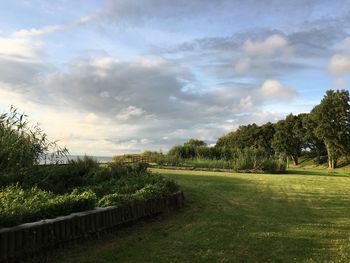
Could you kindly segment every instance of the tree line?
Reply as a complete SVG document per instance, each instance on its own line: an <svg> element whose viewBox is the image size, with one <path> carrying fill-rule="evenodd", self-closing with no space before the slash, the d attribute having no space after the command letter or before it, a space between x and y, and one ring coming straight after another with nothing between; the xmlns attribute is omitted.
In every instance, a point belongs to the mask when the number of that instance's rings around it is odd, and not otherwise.
<svg viewBox="0 0 350 263"><path fill-rule="evenodd" d="M296 165L298 165L300 156L304 153L308 153L316 157L316 161L320 163L325 156L328 160L328 168L336 168L339 157L350 155L350 99L348 90L328 90L319 104L314 107L309 113L303 113L296 115L290 114L283 119L275 123L268 122L262 125L252 124L239 126L238 129L218 138L214 147L208 147L204 141L192 139L182 145L177 145L171 148L167 155L174 156L184 159L206 158L209 159L223 159L228 160L234 158L236 152L245 149L255 149L262 153L266 157L275 158L286 161L288 163L290 159Z"/></svg>

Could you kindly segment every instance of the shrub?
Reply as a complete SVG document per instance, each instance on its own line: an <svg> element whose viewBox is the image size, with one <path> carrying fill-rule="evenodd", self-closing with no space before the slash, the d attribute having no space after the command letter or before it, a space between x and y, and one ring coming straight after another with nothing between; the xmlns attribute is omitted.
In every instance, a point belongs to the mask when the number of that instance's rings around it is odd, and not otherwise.
<svg viewBox="0 0 350 263"><path fill-rule="evenodd" d="M154 160L157 164L162 165L200 168L223 169L232 169L238 171L255 171L278 172L284 172L286 168L285 163L270 156L264 149L258 148L233 149L212 147L204 147L202 146L195 149L199 152L198 156L206 156L206 152L210 152L215 153L211 156L219 156L219 158L180 158L173 153L165 155L161 154L154 154ZM181 146L177 146L177 148L173 148L173 152L176 149L185 149Z"/></svg>
<svg viewBox="0 0 350 263"><path fill-rule="evenodd" d="M0 190L0 226L11 226L23 223L30 222L42 219L53 218L57 216L66 215L72 213L92 209L95 207L96 201L96 195L90 191L78 192L80 191L74 191L71 193L63 195L56 195L51 192L43 191L36 187L29 189L24 189L17 185L15 186L9 186Z"/></svg>
<svg viewBox="0 0 350 263"><path fill-rule="evenodd" d="M200 168L227 169L232 169L232 161L220 160L202 159L196 159L194 160L188 160L184 161L184 162L186 166L191 166L195 168Z"/></svg>
<svg viewBox="0 0 350 263"><path fill-rule="evenodd" d="M279 173L285 172L287 167L285 162L282 162L278 160L272 159L265 159L260 165L260 169L265 172L281 172Z"/></svg>
<svg viewBox="0 0 350 263"><path fill-rule="evenodd" d="M114 205L115 206L122 206L130 204L132 201L132 196L127 194L114 193L114 194L105 195L105 196L98 201L98 206L101 207L105 207Z"/></svg>
<svg viewBox="0 0 350 263"><path fill-rule="evenodd" d="M136 202L146 201L150 199L160 198L161 197L165 195L169 192L169 190L166 185L162 184L146 184L145 186L133 193L126 194L116 193L107 195L100 199L98 203L98 206L103 207L114 205L115 206L120 206L129 205Z"/></svg>

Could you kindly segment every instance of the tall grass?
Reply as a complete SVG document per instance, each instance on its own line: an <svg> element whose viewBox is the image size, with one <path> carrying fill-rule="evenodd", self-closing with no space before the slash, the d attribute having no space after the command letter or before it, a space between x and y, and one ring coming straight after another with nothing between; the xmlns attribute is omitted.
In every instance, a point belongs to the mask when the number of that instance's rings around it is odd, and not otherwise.
<svg viewBox="0 0 350 263"><path fill-rule="evenodd" d="M270 156L266 154L263 150L259 149L251 148L246 148L244 149L236 149L231 151L235 153L231 159L220 159L198 158L182 158L168 154L166 155L161 154L153 155L151 161L159 165L198 168L223 169L231 169L237 171L252 171L275 172L284 172L286 169L286 163L276 158Z"/></svg>
<svg viewBox="0 0 350 263"><path fill-rule="evenodd" d="M59 157L68 153L67 148L60 148L55 141L49 141L46 134L42 131L38 125L33 126L29 126L26 115L18 112L17 108L11 107L9 113L0 114L0 171L18 170L23 168L27 168L39 162L40 158L48 159L51 161L55 161L59 160Z"/></svg>

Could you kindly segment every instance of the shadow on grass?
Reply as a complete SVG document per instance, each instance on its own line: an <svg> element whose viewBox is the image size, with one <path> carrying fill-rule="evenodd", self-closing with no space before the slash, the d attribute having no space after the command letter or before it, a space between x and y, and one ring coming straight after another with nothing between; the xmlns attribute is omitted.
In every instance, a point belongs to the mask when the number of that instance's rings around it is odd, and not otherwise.
<svg viewBox="0 0 350 263"><path fill-rule="evenodd" d="M286 174L294 175L293 174L299 175L318 176L323 176L342 177L350 177L350 171L340 170L330 170L324 169L320 170L302 169L288 169L286 172Z"/></svg>

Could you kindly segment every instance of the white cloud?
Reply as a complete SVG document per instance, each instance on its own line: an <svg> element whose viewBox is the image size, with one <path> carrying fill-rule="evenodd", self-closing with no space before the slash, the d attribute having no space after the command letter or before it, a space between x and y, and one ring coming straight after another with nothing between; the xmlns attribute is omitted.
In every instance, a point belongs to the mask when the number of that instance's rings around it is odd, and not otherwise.
<svg viewBox="0 0 350 263"><path fill-rule="evenodd" d="M294 98L297 94L297 90L282 85L279 81L275 80L266 80L258 90L261 95L267 98L276 99L286 100L290 100Z"/></svg>
<svg viewBox="0 0 350 263"><path fill-rule="evenodd" d="M92 22L93 21L106 15L106 10L96 12L79 18L68 23L63 24L49 25L41 28L21 29L12 33L10 37L13 38L31 38L48 34L55 32L64 30L78 26L81 26Z"/></svg>
<svg viewBox="0 0 350 263"><path fill-rule="evenodd" d="M104 91L100 92L100 97L105 98L109 98L110 96L109 92L107 91Z"/></svg>
<svg viewBox="0 0 350 263"><path fill-rule="evenodd" d="M57 31L63 30L67 28L67 26L63 25L49 25L51 26L47 26L40 29L33 28L28 30L26 29L22 29L11 34L11 37L16 38L29 38L43 35Z"/></svg>
<svg viewBox="0 0 350 263"><path fill-rule="evenodd" d="M345 74L349 72L350 72L350 56L348 56L344 54L335 54L331 59L329 63L328 68L332 74Z"/></svg>
<svg viewBox="0 0 350 263"><path fill-rule="evenodd" d="M85 116L84 121L87 123L96 123L96 122L98 119L97 115L95 113L91 112L89 113Z"/></svg>
<svg viewBox="0 0 350 263"><path fill-rule="evenodd" d="M119 113L118 113L116 117L118 120L125 121L131 118L132 117L138 117L144 114L146 112L140 108L138 108L134 106L128 106L127 108L123 110Z"/></svg>
<svg viewBox="0 0 350 263"><path fill-rule="evenodd" d="M273 35L268 37L264 40L260 42L257 41L255 42L248 40L244 43L243 48L246 53L253 56L269 56L277 54L282 54L286 55L290 54L291 50L289 46L288 47L288 43L287 39L282 36L278 35Z"/></svg>
<svg viewBox="0 0 350 263"><path fill-rule="evenodd" d="M0 36L0 56L5 56L13 60L38 59L42 53L43 43L37 40L34 40L35 37L40 36L58 31L64 30L77 25L84 24L83 20L80 19L67 24L50 25L42 28L21 29L12 33L8 37Z"/></svg>
<svg viewBox="0 0 350 263"><path fill-rule="evenodd" d="M9 58L20 60L27 59L37 59L40 53L40 49L43 45L39 42L36 42L30 39L23 38L9 37L1 37L0 35L0 56L5 56Z"/></svg>

